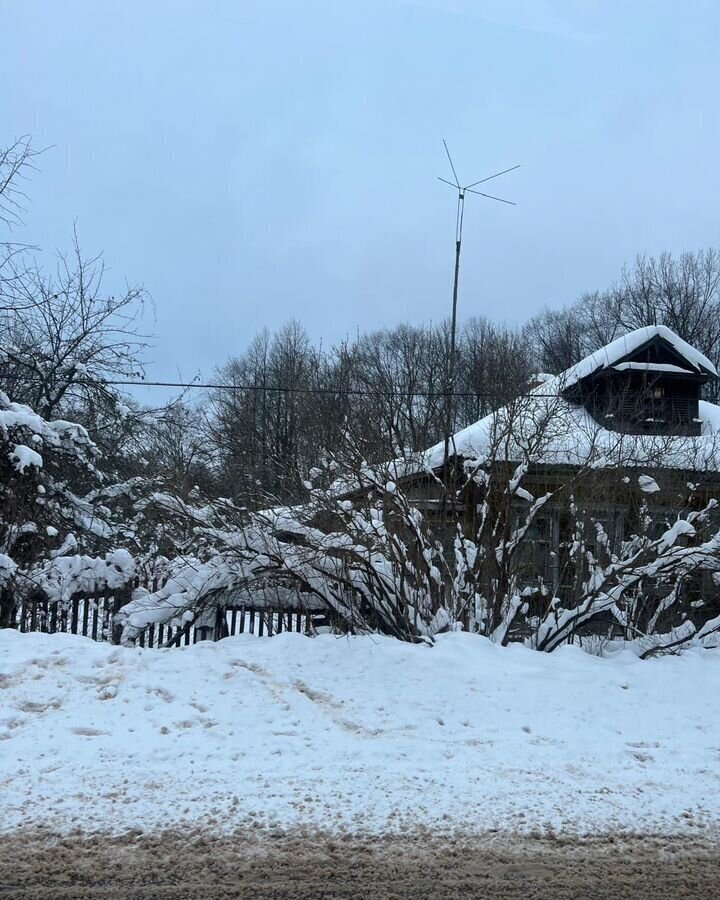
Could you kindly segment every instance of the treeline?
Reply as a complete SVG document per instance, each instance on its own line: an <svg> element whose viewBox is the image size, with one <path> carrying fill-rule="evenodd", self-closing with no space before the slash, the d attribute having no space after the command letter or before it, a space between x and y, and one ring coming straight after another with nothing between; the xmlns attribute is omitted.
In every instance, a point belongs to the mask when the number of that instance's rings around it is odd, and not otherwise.
<svg viewBox="0 0 720 900"><path fill-rule="evenodd" d="M324 451L335 451L348 428L369 461L379 461L429 447L443 436L448 385L449 335L446 322L436 326L405 325L369 333L326 350L313 345L299 322L291 322L272 335L265 331L254 339L246 352L221 366L214 379L226 387L211 391L206 425L209 445L217 454L220 489L238 499L247 498L251 503L266 502L269 495L284 503L301 496L302 482ZM468 423L482 416L518 391L532 369L519 331L474 318L460 328L453 396L453 416L455 423Z"/></svg>
<svg viewBox="0 0 720 900"><path fill-rule="evenodd" d="M208 422L209 444L217 454L219 486L237 499L260 502L270 494L287 503L299 496L301 483L324 449L334 451L344 428L349 428L370 461L380 461L410 451L420 451L443 439L448 381L449 335L448 323L424 326L406 324L365 334L326 350L313 346L300 324L294 321L273 334L261 333L244 353L219 367L216 379L228 388L212 392ZM586 294L562 310L547 309L517 328L475 317L460 324L452 404L453 429L461 428L500 406L523 389L533 372L559 373L588 354L626 332L648 324L665 324L720 366L720 253L712 248L678 256L638 257L611 288ZM716 399L714 386L708 398Z"/></svg>
<svg viewBox="0 0 720 900"><path fill-rule="evenodd" d="M26 403L47 419L66 419L84 424L102 451L104 476L110 481L150 475L185 499L195 491L254 507L300 500L307 473L326 452L334 452L348 429L370 463L425 449L443 438L449 384L449 324L407 325L368 332L326 348L313 343L299 322L290 322L273 334L264 331L233 358L220 362L212 380L222 386L201 395L195 390L156 410L141 408L108 382L141 378L148 340L143 327L144 291L135 287L116 297L104 290L102 258L85 256L74 234L70 252L50 271L39 268L26 248L10 242L0 244L0 388L13 400ZM710 249L675 256L638 257L608 289L586 294L562 309L548 309L521 325L509 326L476 316L460 324L452 392L452 428L460 428L482 417L521 391L534 371L557 373L624 332L648 324L665 324L720 364L720 252ZM24 195L18 188L37 158L29 142L23 139L0 151L0 220L12 225L20 220Z"/></svg>

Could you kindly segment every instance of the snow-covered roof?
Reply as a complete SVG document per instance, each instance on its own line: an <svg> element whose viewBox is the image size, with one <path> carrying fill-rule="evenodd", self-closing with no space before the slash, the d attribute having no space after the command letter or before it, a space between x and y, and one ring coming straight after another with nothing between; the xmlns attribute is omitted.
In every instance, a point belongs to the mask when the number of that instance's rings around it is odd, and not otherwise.
<svg viewBox="0 0 720 900"><path fill-rule="evenodd" d="M563 373L564 386L568 387L601 369L613 367L619 368L618 364L656 337L665 340L688 364L688 371L705 372L712 375L717 375L717 370L710 360L664 325L655 325L639 328L620 337L586 357ZM661 370L658 364L649 364L653 370Z"/></svg>
<svg viewBox="0 0 720 900"><path fill-rule="evenodd" d="M605 459L611 464L639 465L643 464L693 470L720 471L720 406L700 400L701 435L697 436L669 436L626 434L608 430L597 423L585 408L558 395L551 396L545 391L537 397L534 392L461 430L451 438L450 454L468 459L483 459L492 454L497 458L519 461L530 455L535 463L582 465L593 459L598 467ZM440 442L423 454L421 469L437 469L444 463L444 442ZM527 447L537 445L528 455Z"/></svg>
<svg viewBox="0 0 720 900"><path fill-rule="evenodd" d="M686 374L692 371L689 366L685 367L672 364L649 362L628 361L615 364L611 367L616 371L625 371L660 372L678 374Z"/></svg>
<svg viewBox="0 0 720 900"><path fill-rule="evenodd" d="M678 469L720 471L720 406L704 401L699 401L700 436L689 436L624 434L607 429L597 422L583 406L568 399L564 393L567 387L601 368L614 366L655 336L665 339L686 360L693 370L715 374L715 367L708 359L664 326L650 326L630 333L592 354L560 375L544 379L527 394L456 433L451 439L450 454L468 459L501 458L517 462L531 457L537 463L582 465L593 459L595 465L655 465ZM422 454L420 469L437 469L444 463L444 442L440 442Z"/></svg>

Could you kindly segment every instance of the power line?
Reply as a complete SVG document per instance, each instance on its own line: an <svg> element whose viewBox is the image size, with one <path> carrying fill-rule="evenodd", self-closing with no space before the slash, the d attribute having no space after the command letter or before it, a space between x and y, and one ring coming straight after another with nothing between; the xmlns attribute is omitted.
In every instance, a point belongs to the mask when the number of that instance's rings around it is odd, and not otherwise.
<svg viewBox="0 0 720 900"><path fill-rule="evenodd" d="M447 391L429 391L373 390L353 388L341 388L264 385L260 384L228 384L220 383L132 380L84 380L76 379L72 384L76 386L90 386L94 385L134 387L166 387L171 388L225 390L239 392L257 391L274 393L340 395L349 396L419 398L432 399L441 399L448 396ZM510 402L508 396L499 392L479 391L452 392L451 396L462 398L477 398ZM534 398L559 398L557 393L533 393L522 395ZM9 375L1 377L0 381L18 380L23 377ZM38 383L31 379L23 378L25 382Z"/></svg>

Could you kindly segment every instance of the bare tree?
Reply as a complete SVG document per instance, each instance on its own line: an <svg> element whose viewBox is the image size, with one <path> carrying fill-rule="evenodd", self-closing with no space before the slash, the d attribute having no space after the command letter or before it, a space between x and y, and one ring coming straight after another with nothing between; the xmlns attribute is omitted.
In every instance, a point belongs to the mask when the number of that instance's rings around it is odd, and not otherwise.
<svg viewBox="0 0 720 900"><path fill-rule="evenodd" d="M15 139L12 143L0 149L0 222L11 228L21 224L27 198L23 188L23 183L29 174L35 167L34 160L41 153L33 147L29 136L25 135Z"/></svg>
<svg viewBox="0 0 720 900"><path fill-rule="evenodd" d="M87 257L82 254L75 231L71 254L60 256L55 272L46 273L37 264L16 269L16 276L4 290L4 303L0 315L3 337L0 346L0 380L7 385L14 398L30 405L46 418L69 411L84 418L96 409L116 405L119 393L107 385L107 381L136 379L143 374L140 357L148 341L138 328L146 297L142 289L135 287L118 296L103 291L104 265L100 256Z"/></svg>
<svg viewBox="0 0 720 900"><path fill-rule="evenodd" d="M16 139L6 147L0 147L0 221L10 232L15 227L21 225L26 207L27 197L23 188L28 175L36 168L35 161L40 152L33 147L28 135ZM5 293L17 278L21 260L28 248L25 244L3 239L0 243L0 313L5 305Z"/></svg>
<svg viewBox="0 0 720 900"><path fill-rule="evenodd" d="M170 404L147 419L144 430L146 441L145 455L147 460L145 470L149 478L156 479L164 489L187 501L201 492L206 496L211 495L214 489L214 480L212 470L212 452L208 442L204 418L198 404L191 404L179 400Z"/></svg>
<svg viewBox="0 0 720 900"><path fill-rule="evenodd" d="M221 488L242 502L252 505L267 505L268 497L275 497L280 502L292 501L298 497L304 475L320 448L315 430L318 420L317 403L322 391L324 367L319 353L311 347L307 335L297 322L290 322L272 337L266 330L254 338L245 354L229 361L217 371L217 379L224 387L211 393L210 438L217 451L221 469L219 475ZM312 393L319 388L317 397Z"/></svg>

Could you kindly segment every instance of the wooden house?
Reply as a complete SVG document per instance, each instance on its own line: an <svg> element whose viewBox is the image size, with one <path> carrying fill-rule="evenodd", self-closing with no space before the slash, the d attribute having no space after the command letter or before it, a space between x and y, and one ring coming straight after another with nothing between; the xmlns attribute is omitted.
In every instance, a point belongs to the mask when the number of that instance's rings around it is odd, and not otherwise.
<svg viewBox="0 0 720 900"><path fill-rule="evenodd" d="M683 512L690 492L696 505L720 496L720 407L702 399L702 388L719 377L713 363L665 326L649 326L626 334L557 376L539 375L517 399L453 435L447 461L442 441L411 462L404 461L397 466L397 480L414 503L424 511L450 549L453 531L460 520L469 536L477 530L478 500L483 490L459 476L477 464L505 485L523 465L522 487L513 499L518 522L526 515L531 499L572 483L580 471L586 474L573 489L573 502L585 508L594 522L600 523L614 546L638 528L639 515L652 517L651 532L662 533ZM561 502L550 502L534 520L517 560L526 584L543 584L555 596L570 590L564 556L571 540L567 490ZM448 497L444 485L464 485Z"/></svg>

